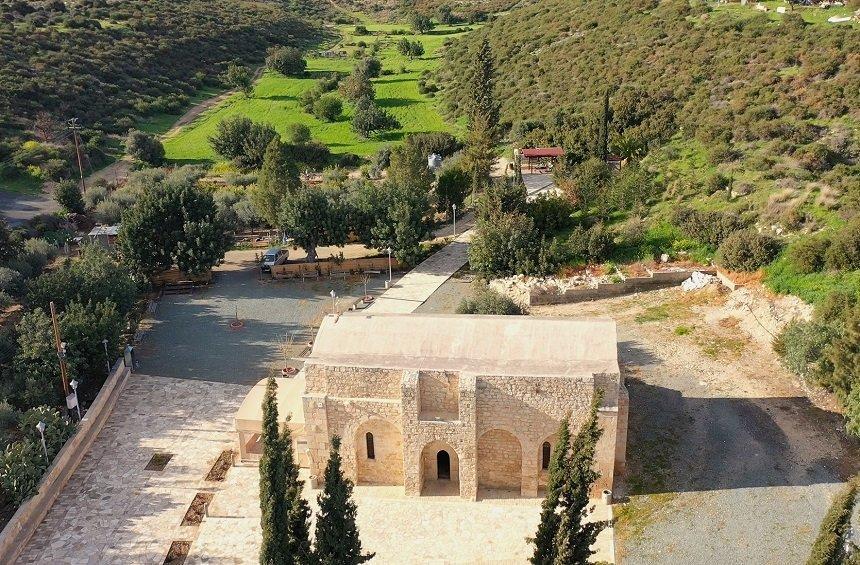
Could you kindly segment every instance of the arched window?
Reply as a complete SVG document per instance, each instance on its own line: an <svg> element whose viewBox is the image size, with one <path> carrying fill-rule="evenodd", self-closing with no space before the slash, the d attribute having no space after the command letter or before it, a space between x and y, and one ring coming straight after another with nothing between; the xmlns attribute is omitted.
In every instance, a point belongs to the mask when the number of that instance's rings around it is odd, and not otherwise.
<svg viewBox="0 0 860 565"><path fill-rule="evenodd" d="M375 455L374 438L372 432L366 432L366 441L367 459L375 459Z"/></svg>
<svg viewBox="0 0 860 565"><path fill-rule="evenodd" d="M551 446L549 442L544 442L542 446L542 469L546 470L549 468L551 455Z"/></svg>

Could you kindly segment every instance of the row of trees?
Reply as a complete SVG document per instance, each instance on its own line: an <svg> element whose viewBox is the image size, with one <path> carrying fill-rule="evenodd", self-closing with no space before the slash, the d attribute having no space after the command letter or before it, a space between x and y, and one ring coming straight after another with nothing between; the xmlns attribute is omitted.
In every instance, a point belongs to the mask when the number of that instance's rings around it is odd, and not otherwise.
<svg viewBox="0 0 860 565"><path fill-rule="evenodd" d="M318 497L319 511L317 515L313 547L310 538L310 507L302 497L303 482L298 477L298 466L294 454L291 434L288 425L280 427L277 403L277 384L275 378L269 378L263 402L263 424L261 437L263 451L260 462L260 496L262 539L260 562L267 565L306 564L324 564L357 565L373 559L374 553L363 553L356 521L356 506L352 499L353 483L344 476L341 465L339 436L332 437L329 458L325 469L323 491Z"/></svg>

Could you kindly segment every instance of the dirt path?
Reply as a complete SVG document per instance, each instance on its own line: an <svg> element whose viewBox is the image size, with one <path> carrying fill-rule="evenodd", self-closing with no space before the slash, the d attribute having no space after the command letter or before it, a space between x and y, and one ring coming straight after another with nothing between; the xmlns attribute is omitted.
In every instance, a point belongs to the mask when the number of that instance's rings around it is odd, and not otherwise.
<svg viewBox="0 0 860 565"><path fill-rule="evenodd" d="M626 485L622 487L631 500L618 513L618 548L624 563L803 563L832 496L841 482L860 469L858 443L843 436L841 416L833 411L833 398L822 394L814 403L806 396L803 384L780 367L773 351L743 332L741 316L727 307L726 296L712 288L690 294L673 289L584 304L534 308L533 315L610 316L618 322L620 356L631 397Z"/></svg>
<svg viewBox="0 0 860 565"><path fill-rule="evenodd" d="M233 89L203 101L189 108L173 125L162 137L169 137L176 134L181 128L191 123L200 115L209 109L216 106L238 91ZM255 72L252 81L255 82L261 77L265 69L265 66L259 66Z"/></svg>

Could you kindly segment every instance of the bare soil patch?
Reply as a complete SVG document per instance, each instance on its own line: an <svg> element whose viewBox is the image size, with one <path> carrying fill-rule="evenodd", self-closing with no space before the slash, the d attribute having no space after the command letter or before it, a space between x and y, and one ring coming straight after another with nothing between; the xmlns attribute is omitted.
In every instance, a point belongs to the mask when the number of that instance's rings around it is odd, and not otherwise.
<svg viewBox="0 0 860 565"><path fill-rule="evenodd" d="M190 550L191 542L189 541L173 541L162 565L180 565L184 564Z"/></svg>

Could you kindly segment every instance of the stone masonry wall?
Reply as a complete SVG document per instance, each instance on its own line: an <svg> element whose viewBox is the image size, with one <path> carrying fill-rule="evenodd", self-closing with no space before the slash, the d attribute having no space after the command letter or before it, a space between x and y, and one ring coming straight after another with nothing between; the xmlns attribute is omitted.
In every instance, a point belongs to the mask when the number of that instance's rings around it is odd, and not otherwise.
<svg viewBox="0 0 860 565"><path fill-rule="evenodd" d="M459 376L455 373L450 372L420 371L418 380L420 392L420 412L435 414L451 414L456 415L458 411L459 395Z"/></svg>
<svg viewBox="0 0 860 565"><path fill-rule="evenodd" d="M519 441L514 435L503 430L495 429L485 433L478 439L477 448L477 472L478 488L485 488L513 490L520 493L522 482L521 476L522 470L522 453Z"/></svg>
<svg viewBox="0 0 860 565"><path fill-rule="evenodd" d="M372 398L395 399L400 398L400 385L402 377L402 370L373 369L344 366L327 366L312 364L305 365L306 391L310 393L324 393L330 396L346 398Z"/></svg>
<svg viewBox="0 0 860 565"><path fill-rule="evenodd" d="M401 429L386 420L378 419L372 419L360 425L357 430L354 438L356 461L356 484L391 485L403 485L404 480L403 457L403 443ZM374 453L374 459L369 458L368 451L367 433L372 434Z"/></svg>

